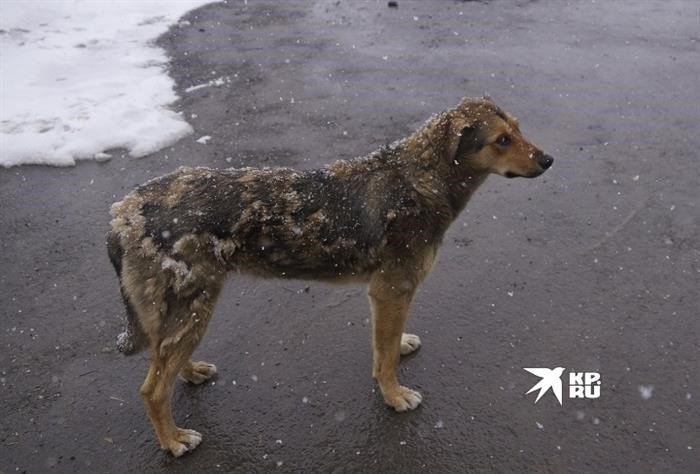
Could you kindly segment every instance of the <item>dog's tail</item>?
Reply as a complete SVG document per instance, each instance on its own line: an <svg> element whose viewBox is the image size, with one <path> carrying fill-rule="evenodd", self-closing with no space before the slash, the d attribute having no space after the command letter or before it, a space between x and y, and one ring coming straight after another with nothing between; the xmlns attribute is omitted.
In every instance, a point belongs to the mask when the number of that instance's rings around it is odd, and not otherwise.
<svg viewBox="0 0 700 474"><path fill-rule="evenodd" d="M124 252L118 234L110 231L107 235L107 247L110 260L114 267L120 282L121 293L126 309L125 327L123 332L118 335L116 341L116 346L119 351L126 355L132 355L142 351L148 346L148 338L142 328L135 310L129 299L127 292L122 283L122 261Z"/></svg>

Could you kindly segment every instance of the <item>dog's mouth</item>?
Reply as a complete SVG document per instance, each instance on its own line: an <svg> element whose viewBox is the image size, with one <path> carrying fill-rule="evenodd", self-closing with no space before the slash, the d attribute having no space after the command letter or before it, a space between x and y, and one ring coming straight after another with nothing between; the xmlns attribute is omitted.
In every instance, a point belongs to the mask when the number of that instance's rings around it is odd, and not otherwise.
<svg viewBox="0 0 700 474"><path fill-rule="evenodd" d="M541 169L534 171L524 176L525 177L529 178L533 178L537 177L541 175L545 172L545 169Z"/></svg>
<svg viewBox="0 0 700 474"><path fill-rule="evenodd" d="M501 173L504 177L509 178L523 177L528 178L534 178L539 176L543 174L546 170L550 168L553 162L553 158L548 155L543 154L535 158L536 164L536 169L525 174L521 174L510 171L506 171Z"/></svg>
<svg viewBox="0 0 700 474"><path fill-rule="evenodd" d="M510 179L515 178L534 178L539 176L544 173L544 170L538 170L525 174L520 174L509 171L502 173L502 177L503 176Z"/></svg>

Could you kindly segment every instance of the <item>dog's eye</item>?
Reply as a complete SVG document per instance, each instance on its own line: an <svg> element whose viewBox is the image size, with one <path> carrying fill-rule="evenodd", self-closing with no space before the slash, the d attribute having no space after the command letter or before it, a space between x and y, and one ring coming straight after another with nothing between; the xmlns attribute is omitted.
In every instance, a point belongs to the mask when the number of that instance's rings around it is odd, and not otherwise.
<svg viewBox="0 0 700 474"><path fill-rule="evenodd" d="M506 146L510 144L511 143L511 139L508 135L504 134L504 135L499 136L496 141L497 144L501 146Z"/></svg>

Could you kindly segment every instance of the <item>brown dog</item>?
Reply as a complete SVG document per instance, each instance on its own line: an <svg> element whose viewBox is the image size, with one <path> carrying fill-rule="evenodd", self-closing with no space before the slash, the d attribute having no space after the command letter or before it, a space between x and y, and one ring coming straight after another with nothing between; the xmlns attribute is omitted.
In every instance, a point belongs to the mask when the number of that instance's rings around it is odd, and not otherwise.
<svg viewBox="0 0 700 474"><path fill-rule="evenodd" d="M112 229L108 236L109 256L117 272L128 316L126 330L117 340L121 352L134 353L148 346L151 351L151 365L140 391L162 447L177 456L195 448L202 439L198 432L175 426L170 401L177 373L191 383L199 384L216 374L215 365L189 360L205 332L227 272L234 269L266 277L366 282L372 309L374 362L372 371L387 404L399 412L416 408L421 401L421 394L399 384L396 371L400 356L418 349L420 338L403 332L413 294L431 268L446 230L490 172L509 177L537 177L554 161L522 136L517 120L497 107L490 99L465 99L456 107L434 117L412 135L370 155L350 161L338 161L320 170L183 168L142 185L112 207Z"/></svg>

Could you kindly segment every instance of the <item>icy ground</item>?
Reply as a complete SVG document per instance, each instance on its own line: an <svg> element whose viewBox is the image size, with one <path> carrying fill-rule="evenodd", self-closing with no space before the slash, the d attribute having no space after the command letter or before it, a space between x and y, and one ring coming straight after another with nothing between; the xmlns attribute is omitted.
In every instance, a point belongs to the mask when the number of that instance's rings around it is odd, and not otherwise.
<svg viewBox="0 0 700 474"><path fill-rule="evenodd" d="M3 0L0 4L0 164L6 167L22 164L74 165L78 159L108 159L107 150L120 147L127 148L132 156L143 156L170 144L193 130L182 116L167 107L178 98L173 90L174 82L166 73L167 54L152 42L186 12L212 0L144 1L135 0L103 1L93 0L13 1Z"/></svg>

